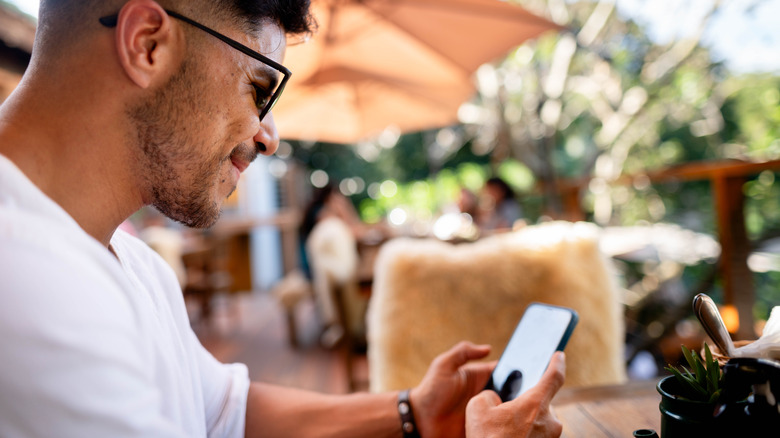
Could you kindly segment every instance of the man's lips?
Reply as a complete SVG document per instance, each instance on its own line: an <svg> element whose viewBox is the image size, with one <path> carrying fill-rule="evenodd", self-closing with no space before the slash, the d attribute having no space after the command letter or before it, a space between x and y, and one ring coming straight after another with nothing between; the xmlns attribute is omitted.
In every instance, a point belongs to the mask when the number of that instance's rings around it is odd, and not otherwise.
<svg viewBox="0 0 780 438"><path fill-rule="evenodd" d="M240 173L244 171L250 164L252 162L257 158L258 152L244 143L235 148L231 154L230 159L233 165L237 168Z"/></svg>
<svg viewBox="0 0 780 438"><path fill-rule="evenodd" d="M232 155L231 160L232 164L237 168L240 173L241 173L248 167L250 163Z"/></svg>

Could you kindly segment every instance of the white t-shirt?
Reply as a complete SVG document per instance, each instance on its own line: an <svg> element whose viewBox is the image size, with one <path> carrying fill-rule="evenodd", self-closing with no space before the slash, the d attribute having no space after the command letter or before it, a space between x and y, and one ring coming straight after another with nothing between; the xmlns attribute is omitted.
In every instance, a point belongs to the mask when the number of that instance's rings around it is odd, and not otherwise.
<svg viewBox="0 0 780 438"><path fill-rule="evenodd" d="M190 328L179 284L168 264L142 242L119 230L110 242L119 259L81 229L65 211L33 185L18 168L0 154L0 438L61 437L87 438L96 437L243 437L249 378L243 364L222 365L203 348Z"/></svg>

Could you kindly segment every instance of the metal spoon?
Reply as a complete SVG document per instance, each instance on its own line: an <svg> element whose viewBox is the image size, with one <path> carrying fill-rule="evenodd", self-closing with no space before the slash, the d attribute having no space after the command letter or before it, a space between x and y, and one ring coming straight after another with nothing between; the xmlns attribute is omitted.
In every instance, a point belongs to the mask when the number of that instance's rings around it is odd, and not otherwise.
<svg viewBox="0 0 780 438"><path fill-rule="evenodd" d="M727 329L715 304L708 295L701 293L694 297L693 304L694 312L702 325L706 332L719 349L729 357L735 357L735 347L731 337Z"/></svg>

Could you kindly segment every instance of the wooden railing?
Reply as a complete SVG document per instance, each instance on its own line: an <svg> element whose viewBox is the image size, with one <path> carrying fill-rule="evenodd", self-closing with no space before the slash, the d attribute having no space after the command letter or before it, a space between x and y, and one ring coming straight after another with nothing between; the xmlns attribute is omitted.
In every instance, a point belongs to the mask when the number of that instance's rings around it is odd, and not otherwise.
<svg viewBox="0 0 780 438"><path fill-rule="evenodd" d="M766 170L780 171L780 160L761 162L748 162L732 160L694 162L661 170L635 175L626 175L617 179L614 183L621 184L632 184L636 178L648 179L655 184L675 182L709 180L712 186L718 236L721 247L721 255L719 268L724 290L724 304L736 308L739 319L739 327L733 333L736 339L755 339L753 308L755 301L755 290L752 272L748 269L747 260L752 248L746 232L744 213L745 198L743 187L749 178ZM561 218L572 220L583 220L585 216L580 203L582 191L588 187L589 179L558 181L556 190L559 194L563 210Z"/></svg>

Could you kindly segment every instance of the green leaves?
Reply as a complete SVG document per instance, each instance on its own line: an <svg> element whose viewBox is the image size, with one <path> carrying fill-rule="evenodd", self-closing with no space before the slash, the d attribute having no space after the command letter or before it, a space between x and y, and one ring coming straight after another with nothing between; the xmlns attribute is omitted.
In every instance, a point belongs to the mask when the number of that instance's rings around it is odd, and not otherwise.
<svg viewBox="0 0 780 438"><path fill-rule="evenodd" d="M674 375L681 386L683 392L678 395L682 398L697 401L711 403L717 401L720 395L723 381L723 378L718 361L714 359L706 342L704 345L705 355L704 359L683 345L682 348L683 354L690 368L681 367L681 369L670 365L665 369Z"/></svg>

